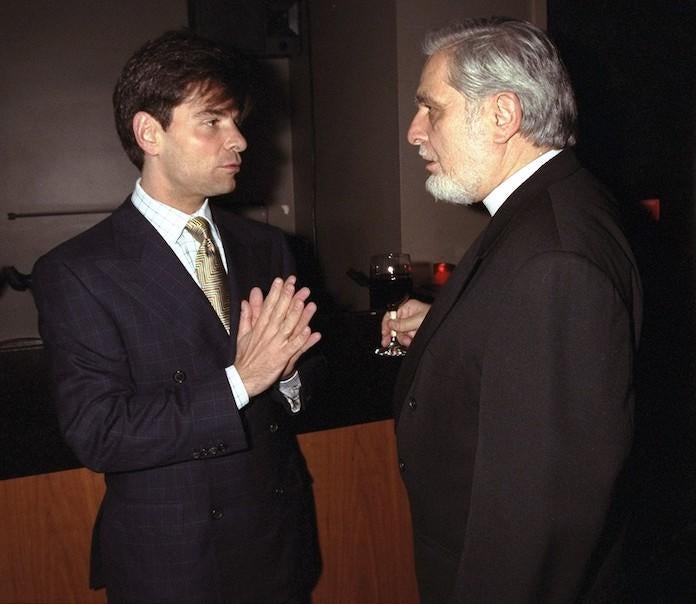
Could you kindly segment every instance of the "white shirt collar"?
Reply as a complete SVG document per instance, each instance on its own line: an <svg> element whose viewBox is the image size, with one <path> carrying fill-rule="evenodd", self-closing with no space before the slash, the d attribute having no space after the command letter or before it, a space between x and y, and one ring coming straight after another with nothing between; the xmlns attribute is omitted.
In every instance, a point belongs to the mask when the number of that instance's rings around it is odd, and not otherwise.
<svg viewBox="0 0 696 604"><path fill-rule="evenodd" d="M553 149L543 154L514 173L495 188L482 200L485 206L492 217L512 193L528 179L543 165L561 152L563 150Z"/></svg>
<svg viewBox="0 0 696 604"><path fill-rule="evenodd" d="M190 215L157 200L152 197L143 189L140 177L136 183L132 197L132 201L135 206L154 227L168 244L172 246L176 243L182 234L189 219L196 216L202 216L208 221L213 231L214 238L218 238L217 229L213 221L211 210L207 198L197 211Z"/></svg>

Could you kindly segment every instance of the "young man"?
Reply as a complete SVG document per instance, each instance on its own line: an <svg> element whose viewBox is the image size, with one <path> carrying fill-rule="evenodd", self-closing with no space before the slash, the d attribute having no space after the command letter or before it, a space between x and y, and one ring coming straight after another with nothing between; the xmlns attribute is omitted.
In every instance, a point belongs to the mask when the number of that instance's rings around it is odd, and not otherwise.
<svg viewBox="0 0 696 604"><path fill-rule="evenodd" d="M396 321L383 320L384 342L391 327L409 347L395 393L399 463L411 503L417 572L424 604L623 602L619 558L625 517L620 498L633 434L633 362L640 335L642 299L639 277L631 250L617 225L609 194L578 164L572 152L576 111L571 84L554 46L542 31L526 22L495 18L471 20L435 33L426 43L427 59L416 96L417 110L407 137L427 162L427 188L436 198L465 204L483 201L492 218L488 226L466 254L431 308L414 300L402 306Z"/></svg>
<svg viewBox="0 0 696 604"><path fill-rule="evenodd" d="M142 172L133 193L109 218L40 258L34 270L34 293L40 313L40 328L52 364L56 407L64 437L85 466L105 474L106 492L94 530L91 586L106 586L109 601L127 604L161 602L186 604L307 602L319 571L310 476L286 418L301 409L306 381L295 370L295 363L320 337L307 326L315 310L306 287L296 292L293 262L280 231L211 209L206 198L233 191L247 143L239 130L248 88L239 60L207 41L183 31L167 33L138 50L123 69L113 96L117 129L127 155Z"/></svg>

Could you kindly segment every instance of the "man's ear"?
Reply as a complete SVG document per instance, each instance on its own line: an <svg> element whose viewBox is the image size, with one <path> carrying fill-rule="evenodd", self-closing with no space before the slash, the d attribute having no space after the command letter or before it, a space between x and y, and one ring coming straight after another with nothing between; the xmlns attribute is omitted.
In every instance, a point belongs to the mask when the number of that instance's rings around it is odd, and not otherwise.
<svg viewBox="0 0 696 604"><path fill-rule="evenodd" d="M155 155L159 154L160 134L162 130L160 123L149 113L143 111L138 111L133 118L132 127L136 141L146 155Z"/></svg>
<svg viewBox="0 0 696 604"><path fill-rule="evenodd" d="M494 100L494 107L496 124L495 131L495 142L501 144L505 143L513 136L519 132L522 116L522 109L519 99L516 94L509 92L500 92L495 95Z"/></svg>

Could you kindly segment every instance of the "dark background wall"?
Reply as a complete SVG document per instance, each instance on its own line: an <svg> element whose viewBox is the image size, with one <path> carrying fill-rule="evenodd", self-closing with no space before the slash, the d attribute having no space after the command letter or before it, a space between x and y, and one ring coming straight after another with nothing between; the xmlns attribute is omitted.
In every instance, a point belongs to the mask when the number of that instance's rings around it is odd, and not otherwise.
<svg viewBox="0 0 696 604"><path fill-rule="evenodd" d="M576 88L580 117L577 152L582 161L614 191L641 269L645 293L645 316L638 382L637 436L636 447L640 462L641 488L635 497L639 504L630 539L628 569L640 602L696 602L696 448L694 312L694 219L696 148L696 114L694 98L696 83L696 2L676 2L612 0L548 0L548 30L557 41ZM640 202L652 198L660 199L660 221L650 220Z"/></svg>

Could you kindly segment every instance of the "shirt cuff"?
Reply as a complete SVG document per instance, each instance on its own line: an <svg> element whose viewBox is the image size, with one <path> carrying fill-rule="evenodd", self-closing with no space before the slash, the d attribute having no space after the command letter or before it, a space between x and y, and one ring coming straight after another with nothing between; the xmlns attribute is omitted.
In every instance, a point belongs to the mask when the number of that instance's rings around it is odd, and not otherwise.
<svg viewBox="0 0 696 604"><path fill-rule="evenodd" d="M249 396L245 387L235 367L233 366L226 367L225 370L227 377L237 408L241 409L249 403Z"/></svg>
<svg viewBox="0 0 696 604"><path fill-rule="evenodd" d="M298 413L301 409L301 401L300 397L301 381L298 371L296 370L289 378L280 381L278 386L280 391L289 403L291 412L294 413Z"/></svg>

